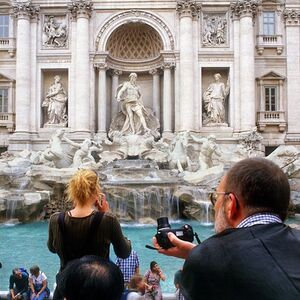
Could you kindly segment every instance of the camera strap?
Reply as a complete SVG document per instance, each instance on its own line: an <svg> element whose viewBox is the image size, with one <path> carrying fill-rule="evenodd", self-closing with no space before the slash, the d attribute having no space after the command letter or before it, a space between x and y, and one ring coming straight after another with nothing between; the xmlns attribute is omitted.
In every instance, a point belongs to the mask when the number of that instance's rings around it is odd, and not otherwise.
<svg viewBox="0 0 300 300"><path fill-rule="evenodd" d="M197 242L199 245L201 243L200 239L197 233L195 232L194 231L194 235Z"/></svg>

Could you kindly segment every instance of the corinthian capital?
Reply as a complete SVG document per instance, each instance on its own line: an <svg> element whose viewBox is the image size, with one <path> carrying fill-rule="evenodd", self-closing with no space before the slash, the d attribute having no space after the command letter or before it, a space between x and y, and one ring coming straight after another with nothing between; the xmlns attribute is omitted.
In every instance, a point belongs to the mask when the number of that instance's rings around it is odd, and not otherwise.
<svg viewBox="0 0 300 300"><path fill-rule="evenodd" d="M68 6L68 8L71 13L73 18L75 18L79 16L89 18L93 9L93 4L91 1L85 0L73 0Z"/></svg>
<svg viewBox="0 0 300 300"><path fill-rule="evenodd" d="M39 13L40 9L39 6L33 6L30 0L25 2L17 2L13 3L12 8L12 15L16 18L28 18L26 19L32 18L36 18Z"/></svg>
<svg viewBox="0 0 300 300"><path fill-rule="evenodd" d="M94 63L94 67L100 71L101 70L106 70L108 69L108 65L104 62L100 62L98 63Z"/></svg>
<svg viewBox="0 0 300 300"><path fill-rule="evenodd" d="M181 18L183 16L199 17L200 12L201 8L201 4L195 1L189 0L177 0L177 3L176 10Z"/></svg>
<svg viewBox="0 0 300 300"><path fill-rule="evenodd" d="M286 25L300 25L300 10L296 10L286 9L283 12L283 16Z"/></svg>
<svg viewBox="0 0 300 300"><path fill-rule="evenodd" d="M233 2L230 6L232 14L237 17L246 16L250 16L254 18L256 16L258 8L261 2L260 0L238 0L237 2Z"/></svg>

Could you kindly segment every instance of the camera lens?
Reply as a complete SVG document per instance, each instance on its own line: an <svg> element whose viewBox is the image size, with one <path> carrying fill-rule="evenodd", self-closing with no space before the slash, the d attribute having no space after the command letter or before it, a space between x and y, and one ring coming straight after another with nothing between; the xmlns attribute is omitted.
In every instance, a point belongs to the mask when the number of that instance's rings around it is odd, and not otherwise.
<svg viewBox="0 0 300 300"><path fill-rule="evenodd" d="M157 221L157 230L163 229L166 228L171 228L170 223L169 225L168 217L160 217L162 218L158 218Z"/></svg>

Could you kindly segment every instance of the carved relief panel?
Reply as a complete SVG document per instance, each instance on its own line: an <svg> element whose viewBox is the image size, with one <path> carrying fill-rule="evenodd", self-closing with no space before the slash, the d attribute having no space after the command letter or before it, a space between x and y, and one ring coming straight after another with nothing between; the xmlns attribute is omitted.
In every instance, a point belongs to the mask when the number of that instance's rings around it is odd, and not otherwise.
<svg viewBox="0 0 300 300"><path fill-rule="evenodd" d="M45 48L66 48L68 45L68 26L67 17L64 15L57 16L51 15L45 15L43 19L42 32L42 46Z"/></svg>
<svg viewBox="0 0 300 300"><path fill-rule="evenodd" d="M202 13L202 29L201 33L202 47L228 47L228 21L226 13Z"/></svg>

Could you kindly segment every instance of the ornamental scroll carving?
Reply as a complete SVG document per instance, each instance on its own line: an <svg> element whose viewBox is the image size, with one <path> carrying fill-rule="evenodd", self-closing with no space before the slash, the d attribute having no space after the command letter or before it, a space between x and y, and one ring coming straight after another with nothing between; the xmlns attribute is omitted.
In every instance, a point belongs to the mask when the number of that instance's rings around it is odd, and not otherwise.
<svg viewBox="0 0 300 300"><path fill-rule="evenodd" d="M231 6L230 6L232 14L237 17L239 17L243 15L249 15L253 17L253 19L256 15L258 10L258 6L262 3L261 2L260 0L238 0L237 2L231 3Z"/></svg>
<svg viewBox="0 0 300 300"><path fill-rule="evenodd" d="M207 14L203 16L203 24L202 43L204 47L208 47L223 46L227 44L227 38L228 26L227 19L225 14Z"/></svg>

